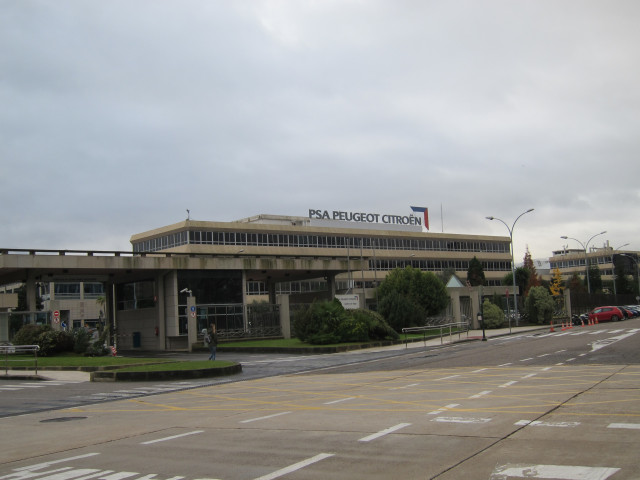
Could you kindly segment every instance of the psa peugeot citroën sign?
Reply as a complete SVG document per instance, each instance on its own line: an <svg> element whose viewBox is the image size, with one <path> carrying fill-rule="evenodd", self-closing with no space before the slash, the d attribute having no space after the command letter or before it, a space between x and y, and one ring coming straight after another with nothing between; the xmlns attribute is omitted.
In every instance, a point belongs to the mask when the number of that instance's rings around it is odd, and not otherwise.
<svg viewBox="0 0 640 480"><path fill-rule="evenodd" d="M428 209L425 207L419 207L411 206L412 212L422 213L424 216L406 215L396 215L375 213L363 212L355 212L335 210L331 211L316 209L309 209L308 217L311 219L343 221L367 223L376 223L401 225L424 226L427 230L429 229L428 218Z"/></svg>

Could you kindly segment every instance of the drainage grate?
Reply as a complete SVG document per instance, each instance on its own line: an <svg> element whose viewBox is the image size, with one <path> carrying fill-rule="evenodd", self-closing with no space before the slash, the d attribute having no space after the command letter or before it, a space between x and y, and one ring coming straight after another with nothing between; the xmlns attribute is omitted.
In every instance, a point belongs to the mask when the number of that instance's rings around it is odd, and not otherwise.
<svg viewBox="0 0 640 480"><path fill-rule="evenodd" d="M64 422L72 421L76 420L80 420L88 418L88 417L83 416L79 416L77 417L60 417L43 420L42 419L40 423Z"/></svg>

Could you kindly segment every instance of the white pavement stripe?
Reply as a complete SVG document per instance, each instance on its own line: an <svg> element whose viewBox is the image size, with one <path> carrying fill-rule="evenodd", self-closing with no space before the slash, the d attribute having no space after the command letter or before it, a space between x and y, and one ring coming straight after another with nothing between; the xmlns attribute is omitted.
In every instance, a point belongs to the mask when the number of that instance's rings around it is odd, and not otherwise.
<svg viewBox="0 0 640 480"><path fill-rule="evenodd" d="M436 381L452 379L460 376L458 373L457 375L453 375L445 377L440 378L435 380Z"/></svg>
<svg viewBox="0 0 640 480"><path fill-rule="evenodd" d="M516 465L510 464L498 468L494 471L489 480L502 480L511 477L532 479L578 480L605 480L620 470L619 468L577 466L543 465L517 464Z"/></svg>
<svg viewBox="0 0 640 480"><path fill-rule="evenodd" d="M533 360L533 357L529 357L531 358L521 359L520 362L523 362Z"/></svg>
<svg viewBox="0 0 640 480"><path fill-rule="evenodd" d="M328 405L335 404L343 402L352 400L356 398L357 397L346 397L348 398L344 398L332 401L326 402L323 404Z"/></svg>
<svg viewBox="0 0 640 480"><path fill-rule="evenodd" d="M479 398L485 395L492 393L492 391L483 391L479 393L468 397L470 399L474 399Z"/></svg>
<svg viewBox="0 0 640 480"><path fill-rule="evenodd" d="M286 412L282 412L274 414L261 417L254 418L241 421L238 423L251 423L251 422L263 420L272 418L292 413L289 411Z"/></svg>
<svg viewBox="0 0 640 480"><path fill-rule="evenodd" d="M487 368L483 368L481 369L475 370L470 373L479 373L487 370Z"/></svg>
<svg viewBox="0 0 640 480"><path fill-rule="evenodd" d="M525 379L531 378L537 375L536 373L529 373L531 374L526 375L520 378Z"/></svg>
<svg viewBox="0 0 640 480"><path fill-rule="evenodd" d="M640 424L622 423L612 423L606 428L632 429L640 429Z"/></svg>
<svg viewBox="0 0 640 480"><path fill-rule="evenodd" d="M519 382L515 381L509 381L511 382L506 382L506 383L499 386L499 388L505 388L513 385Z"/></svg>
<svg viewBox="0 0 640 480"><path fill-rule="evenodd" d="M511 363L507 363L499 365L498 366L498 367L509 366L513 364Z"/></svg>
<svg viewBox="0 0 640 480"><path fill-rule="evenodd" d="M172 440L174 439L201 433L205 432L202 430L197 430L195 431L189 432L162 438L144 442L141 442L141 445L146 445Z"/></svg>
<svg viewBox="0 0 640 480"><path fill-rule="evenodd" d="M448 410L459 406L461 404L450 404L428 413L430 415L436 415Z"/></svg>
<svg viewBox="0 0 640 480"><path fill-rule="evenodd" d="M14 469L14 471L31 471L40 469L48 467L55 464L82 459L94 456L101 455L98 453L90 453L66 458L47 462L42 463ZM1 479L6 477L0 477Z"/></svg>
<svg viewBox="0 0 640 480"><path fill-rule="evenodd" d="M303 461L297 463L290 466L267 475L256 478L255 480L271 480L285 475L301 469L312 464L320 461L327 458L334 456L334 454L322 453Z"/></svg>
<svg viewBox="0 0 640 480"><path fill-rule="evenodd" d="M521 420L517 422L516 421L515 425L522 426L534 426L551 427L572 428L580 425L580 422L551 422L535 421Z"/></svg>
<svg viewBox="0 0 640 480"><path fill-rule="evenodd" d="M359 439L360 442L368 442L386 435L411 425L410 423L401 423L399 424L376 433Z"/></svg>
<svg viewBox="0 0 640 480"><path fill-rule="evenodd" d="M472 418L460 417L437 417L431 420L432 421L436 422L449 423L474 424L479 424L491 422L491 418L476 418L470 417Z"/></svg>

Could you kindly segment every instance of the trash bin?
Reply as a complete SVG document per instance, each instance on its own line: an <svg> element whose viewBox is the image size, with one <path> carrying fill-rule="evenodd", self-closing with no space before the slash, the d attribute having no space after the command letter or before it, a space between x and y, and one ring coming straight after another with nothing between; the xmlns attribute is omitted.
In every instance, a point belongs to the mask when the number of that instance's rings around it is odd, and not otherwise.
<svg viewBox="0 0 640 480"><path fill-rule="evenodd" d="M133 332L133 347L136 348L140 348L141 346L141 332Z"/></svg>

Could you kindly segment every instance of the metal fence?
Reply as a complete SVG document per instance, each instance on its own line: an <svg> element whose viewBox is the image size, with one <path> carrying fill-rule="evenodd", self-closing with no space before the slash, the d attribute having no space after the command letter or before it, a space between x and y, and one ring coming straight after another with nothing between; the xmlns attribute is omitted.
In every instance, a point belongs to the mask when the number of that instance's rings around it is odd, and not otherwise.
<svg viewBox="0 0 640 480"><path fill-rule="evenodd" d="M37 353L40 348L38 345L0 345L0 354L4 355L5 359L5 375L8 375L9 357L10 354L17 354L34 353L34 366L36 376L37 374ZM15 362L25 363L25 359L19 359Z"/></svg>
<svg viewBox="0 0 640 480"><path fill-rule="evenodd" d="M199 332L215 323L219 339L246 338L263 338L278 337L282 335L280 320L280 309L279 305L261 303L245 304L219 304L197 305L197 330ZM183 325L188 324L186 315L180 315L181 334ZM182 307L179 311L185 311Z"/></svg>

